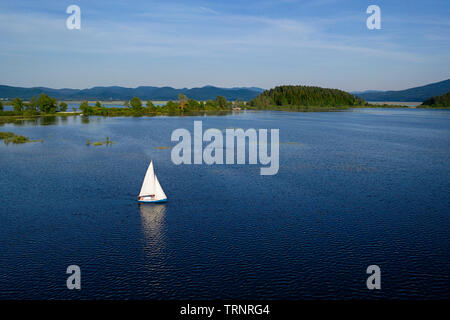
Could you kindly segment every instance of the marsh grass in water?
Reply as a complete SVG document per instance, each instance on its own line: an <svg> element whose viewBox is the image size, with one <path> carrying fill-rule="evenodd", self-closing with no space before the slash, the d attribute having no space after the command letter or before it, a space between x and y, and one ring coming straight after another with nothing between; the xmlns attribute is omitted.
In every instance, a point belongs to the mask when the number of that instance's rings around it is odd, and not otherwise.
<svg viewBox="0 0 450 320"><path fill-rule="evenodd" d="M31 140L27 137L20 135L15 134L11 132L0 132L0 140L3 140L6 145L11 144L9 143L16 144L21 144L35 142L39 142L43 143L44 140L43 139L37 140Z"/></svg>
<svg viewBox="0 0 450 320"><path fill-rule="evenodd" d="M115 144L115 142L110 140L110 138L109 137L105 137L107 138L103 141L92 142L88 139L86 143L87 146L90 146L92 144L94 146L110 145Z"/></svg>

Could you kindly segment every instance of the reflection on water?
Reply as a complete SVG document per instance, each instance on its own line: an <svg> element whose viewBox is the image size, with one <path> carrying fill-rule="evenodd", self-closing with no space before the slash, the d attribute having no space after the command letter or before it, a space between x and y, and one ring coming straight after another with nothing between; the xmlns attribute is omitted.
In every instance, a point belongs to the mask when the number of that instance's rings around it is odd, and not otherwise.
<svg viewBox="0 0 450 320"><path fill-rule="evenodd" d="M85 124L89 124L90 122L90 120L88 116L82 116L81 119L81 123Z"/></svg>
<svg viewBox="0 0 450 320"><path fill-rule="evenodd" d="M77 123L77 116L28 116L30 117L25 116L21 117L12 116L10 117L0 117L0 126L3 126L5 124L11 124L15 126L42 126L61 125L65 125L71 123ZM90 121L88 119L87 123Z"/></svg>
<svg viewBox="0 0 450 320"><path fill-rule="evenodd" d="M139 209L141 216L142 227L144 235L147 241L147 245L145 247L146 254L150 257L152 257L159 254L164 247L164 235L166 204L147 204L139 203Z"/></svg>
<svg viewBox="0 0 450 320"><path fill-rule="evenodd" d="M44 116L39 118L40 122L40 125L55 125L57 122L57 117L55 116Z"/></svg>
<svg viewBox="0 0 450 320"><path fill-rule="evenodd" d="M27 116L26 115L20 116L0 116L0 126L4 126L6 124L11 124L15 126L43 126L56 125L77 124L82 123L80 124L100 123L102 120L115 117L128 117L124 115L100 116L80 116L76 114L71 115L63 115ZM187 112L183 114L147 114L142 116L138 115L128 116L131 118L143 118L164 117L171 116L176 117L211 116L224 116L234 114L230 111L199 111L195 112Z"/></svg>

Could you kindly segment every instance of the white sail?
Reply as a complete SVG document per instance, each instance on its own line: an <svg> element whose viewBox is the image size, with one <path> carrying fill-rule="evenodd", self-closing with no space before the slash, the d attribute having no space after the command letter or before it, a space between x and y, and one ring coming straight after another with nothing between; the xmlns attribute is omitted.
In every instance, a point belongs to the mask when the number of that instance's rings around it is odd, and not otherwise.
<svg viewBox="0 0 450 320"><path fill-rule="evenodd" d="M155 179L154 178L155 184L154 182L155 190L155 196L156 200L166 199L167 198L156 176L157 175L154 175Z"/></svg>
<svg viewBox="0 0 450 320"><path fill-rule="evenodd" d="M154 201L166 199L166 196L154 172L153 163L152 161L151 161L146 173L141 189L139 196L140 197L142 197L154 195L154 198L151 200L156 200Z"/></svg>

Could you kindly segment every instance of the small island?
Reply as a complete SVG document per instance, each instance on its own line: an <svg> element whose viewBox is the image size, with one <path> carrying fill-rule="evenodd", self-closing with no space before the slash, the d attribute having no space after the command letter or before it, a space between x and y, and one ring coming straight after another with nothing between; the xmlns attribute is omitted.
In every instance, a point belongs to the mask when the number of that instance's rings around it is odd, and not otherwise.
<svg viewBox="0 0 450 320"><path fill-rule="evenodd" d="M324 88L311 86L297 86L290 85L286 86L278 86L272 89L264 91L248 103L248 108L258 110L277 110L300 111L329 111L345 109L353 107L360 107L369 105L364 100L349 93L341 90Z"/></svg>

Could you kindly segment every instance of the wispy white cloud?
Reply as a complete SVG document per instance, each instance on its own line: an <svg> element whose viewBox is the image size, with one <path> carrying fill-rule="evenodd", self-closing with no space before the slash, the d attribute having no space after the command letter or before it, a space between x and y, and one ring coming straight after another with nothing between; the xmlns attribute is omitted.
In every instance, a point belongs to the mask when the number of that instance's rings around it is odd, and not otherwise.
<svg viewBox="0 0 450 320"><path fill-rule="evenodd" d="M101 18L91 21L83 21L82 31L69 31L64 28L64 16L59 17L43 14L0 14L0 27L8 37L0 39L1 47L18 50L31 48L30 54L40 50L53 50L58 51L70 49L79 52L96 53L121 52L130 53L134 52L159 53L179 56L201 54L206 48L211 55L217 52L228 52L242 48L260 50L264 47L270 48L276 46L284 49L313 48L345 51L380 56L389 56L394 59L409 59L417 61L422 57L411 52L404 51L384 36L379 39L372 37L372 41L377 47L359 45L366 42L363 36L347 36L325 32L323 28L347 20L353 21L359 18L354 16L342 16L304 21L284 18L274 18L262 16L237 14L225 14L209 8L180 5L172 6L169 11L165 6L154 12L138 12L137 16L158 19L146 19L124 22ZM205 25L214 22L209 29L205 30ZM186 24L186 19L193 24ZM74 32L79 32L75 37Z"/></svg>

